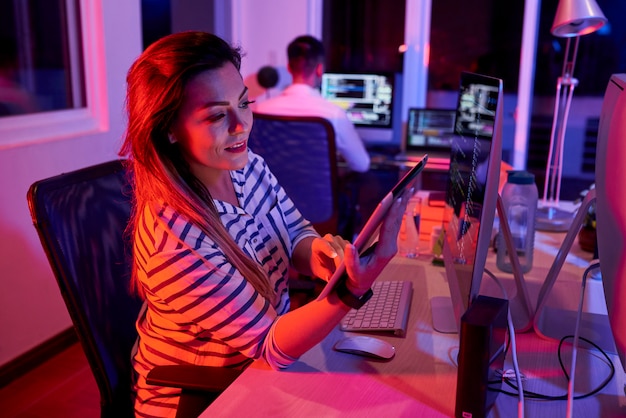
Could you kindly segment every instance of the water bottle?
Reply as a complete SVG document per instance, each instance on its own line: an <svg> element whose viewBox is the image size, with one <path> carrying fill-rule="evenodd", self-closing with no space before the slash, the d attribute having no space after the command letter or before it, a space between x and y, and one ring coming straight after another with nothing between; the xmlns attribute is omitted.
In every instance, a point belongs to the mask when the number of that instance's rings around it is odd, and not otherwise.
<svg viewBox="0 0 626 418"><path fill-rule="evenodd" d="M525 171L509 171L507 181L502 190L502 200L513 242L522 272L525 273L531 270L533 262L535 227L535 217L538 200L538 193L533 174ZM500 270L511 273L513 270L506 244L502 226L503 219L500 219L499 233L497 239L497 255L496 264Z"/></svg>
<svg viewBox="0 0 626 418"><path fill-rule="evenodd" d="M421 213L421 198L417 196L414 196L409 199L398 236L398 251L399 255L410 258L416 258L419 254L419 228Z"/></svg>

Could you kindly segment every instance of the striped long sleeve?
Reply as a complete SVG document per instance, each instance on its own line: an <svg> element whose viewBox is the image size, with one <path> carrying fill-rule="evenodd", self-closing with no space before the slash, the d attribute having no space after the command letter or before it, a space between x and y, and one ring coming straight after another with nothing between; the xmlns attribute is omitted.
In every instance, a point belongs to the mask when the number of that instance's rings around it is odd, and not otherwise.
<svg viewBox="0 0 626 418"><path fill-rule="evenodd" d="M287 279L291 253L299 241L308 236L318 236L308 221L304 219L260 157L250 152L249 162L244 169L230 173L240 205L236 207L221 201L215 201L222 223L239 246L264 269L276 291L276 298L270 301L261 296L229 261L212 239L165 204L155 204L144 208L134 239L134 254L140 281L146 292L147 310L138 319L139 345L133 360L137 378L135 387L137 395L136 407L139 414L160 415L175 412L178 390L151 386L145 383L145 376L154 365L173 364L188 364L238 367L250 360L263 356L274 369L286 367L296 360L280 352L273 339L273 328L276 318L290 310Z"/></svg>

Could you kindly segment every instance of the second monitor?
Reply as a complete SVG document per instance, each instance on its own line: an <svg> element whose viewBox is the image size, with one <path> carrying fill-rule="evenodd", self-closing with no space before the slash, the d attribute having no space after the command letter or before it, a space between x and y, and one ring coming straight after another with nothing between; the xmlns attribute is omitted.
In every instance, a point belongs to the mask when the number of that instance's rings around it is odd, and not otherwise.
<svg viewBox="0 0 626 418"><path fill-rule="evenodd" d="M402 119L396 116L402 106L398 103L400 88L400 75L391 73L372 73L326 72L322 78L321 93L324 98L336 104L344 109L366 145L391 143L397 140L397 135L393 135Z"/></svg>
<svg viewBox="0 0 626 418"><path fill-rule="evenodd" d="M491 246L491 234L497 201L501 158L503 93L502 80L478 74L463 72L460 78L454 133L451 144L449 175L444 213L444 225L445 237L443 247L444 262L452 299L442 298L431 298L434 328L441 332L458 332L461 315L465 312L479 293L487 256Z"/></svg>
<svg viewBox="0 0 626 418"><path fill-rule="evenodd" d="M433 151L444 151L448 153L450 149L454 132L456 109L420 108L410 108L407 123L406 146L407 151L415 150L428 152Z"/></svg>
<svg viewBox="0 0 626 418"><path fill-rule="evenodd" d="M506 222L507 218L498 196L502 147L503 83L501 79L463 71L461 77L456 112L454 135L451 143L450 162L444 212L444 225L445 237L443 245L444 263L452 300L432 299L433 327L440 332L455 332L459 329L460 319L480 293L490 291L489 286L481 286L485 272L486 259L491 248L493 223L497 210L501 220L509 254L515 254L512 238ZM514 327L521 332L532 327L532 310L526 286L518 261L512 258L516 291L513 297L498 292L498 296L508 299Z"/></svg>

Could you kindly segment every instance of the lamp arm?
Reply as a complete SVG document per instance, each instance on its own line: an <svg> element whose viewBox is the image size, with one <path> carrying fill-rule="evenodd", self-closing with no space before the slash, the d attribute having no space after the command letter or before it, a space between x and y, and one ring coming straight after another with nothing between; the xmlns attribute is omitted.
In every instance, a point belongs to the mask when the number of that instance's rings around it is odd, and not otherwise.
<svg viewBox="0 0 626 418"><path fill-rule="evenodd" d="M565 53L565 55L562 72L562 78L566 80L573 78L575 64L577 56L580 37L578 36L567 38ZM571 40L574 39L574 43L573 50L571 47ZM570 50L572 49L571 56L570 55Z"/></svg>
<svg viewBox="0 0 626 418"><path fill-rule="evenodd" d="M575 37L573 49L571 45L571 38L567 38L562 74L557 81L556 94L552 127L550 141L550 146L546 168L546 174L544 183L543 204L544 206L548 204L556 206L559 204L562 175L564 144L565 134L574 91L578 83L577 79L573 77L573 73L578 49L579 37Z"/></svg>

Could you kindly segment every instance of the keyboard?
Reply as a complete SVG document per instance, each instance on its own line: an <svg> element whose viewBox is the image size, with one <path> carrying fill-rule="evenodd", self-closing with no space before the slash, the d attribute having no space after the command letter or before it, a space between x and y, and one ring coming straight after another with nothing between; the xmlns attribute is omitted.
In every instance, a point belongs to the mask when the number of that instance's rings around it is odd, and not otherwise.
<svg viewBox="0 0 626 418"><path fill-rule="evenodd" d="M341 331L360 332L389 332L402 337L406 335L409 312L412 298L412 284L410 281L398 280L396 281L385 281L375 282L372 287L373 295L370 300L359 309L353 309L349 311L340 324Z"/></svg>

